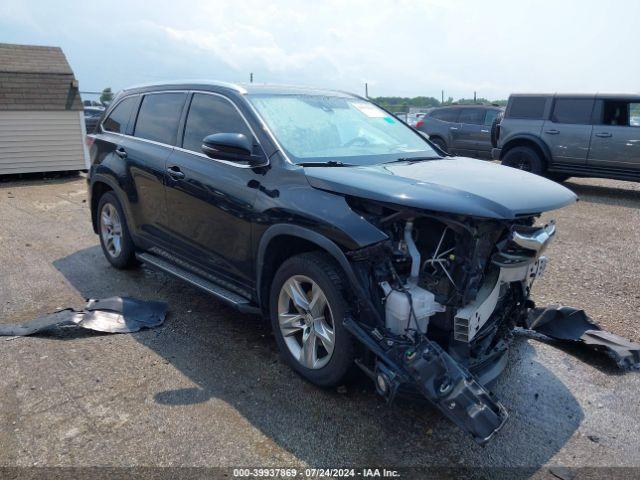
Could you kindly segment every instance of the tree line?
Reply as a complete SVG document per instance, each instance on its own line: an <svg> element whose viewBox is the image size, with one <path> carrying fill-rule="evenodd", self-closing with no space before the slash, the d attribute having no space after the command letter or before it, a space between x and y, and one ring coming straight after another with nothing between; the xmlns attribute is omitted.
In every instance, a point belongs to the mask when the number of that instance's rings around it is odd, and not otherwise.
<svg viewBox="0 0 640 480"><path fill-rule="evenodd" d="M411 107L420 108L424 108L444 106L457 104L461 105L478 104L494 104L504 106L507 104L507 100L489 100L483 97L475 98L462 98L455 100L451 97L442 102L434 97L419 96L415 97L388 97L382 96L370 98L372 101L388 110L396 112L408 112Z"/></svg>

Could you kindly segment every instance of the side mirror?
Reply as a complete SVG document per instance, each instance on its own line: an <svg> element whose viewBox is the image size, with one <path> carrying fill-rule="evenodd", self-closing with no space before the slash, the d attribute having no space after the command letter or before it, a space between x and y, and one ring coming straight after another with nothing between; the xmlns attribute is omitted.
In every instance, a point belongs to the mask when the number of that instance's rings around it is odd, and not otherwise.
<svg viewBox="0 0 640 480"><path fill-rule="evenodd" d="M246 161L252 164L252 154L253 146L251 141L246 135L239 133L215 133L204 138L201 148L203 153L212 158L223 159L233 161Z"/></svg>

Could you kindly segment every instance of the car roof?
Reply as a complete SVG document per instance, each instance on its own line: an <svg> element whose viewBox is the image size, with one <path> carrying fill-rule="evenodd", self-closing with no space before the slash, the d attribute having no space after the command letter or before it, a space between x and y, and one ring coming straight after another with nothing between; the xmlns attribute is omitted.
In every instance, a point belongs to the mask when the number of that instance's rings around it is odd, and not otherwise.
<svg viewBox="0 0 640 480"><path fill-rule="evenodd" d="M307 86L269 84L247 83L232 83L208 79L206 80L176 80L138 85L125 88L122 92L141 92L158 90L181 89L202 89L206 90L215 89L220 89L231 90L241 94L301 94L327 96L335 96L351 98L362 98L357 95L342 91L319 88Z"/></svg>
<svg viewBox="0 0 640 480"><path fill-rule="evenodd" d="M593 99L591 98L606 99L626 99L636 101L640 101L640 94L610 93L593 93L589 94L581 93L564 93L558 92L556 93L515 93L510 95L510 97L551 97L574 98L586 98Z"/></svg>
<svg viewBox="0 0 640 480"><path fill-rule="evenodd" d="M242 84L242 87L250 94L302 94L326 96L334 96L343 97L360 98L359 96L348 92L328 89L305 86L268 84L253 84Z"/></svg>
<svg viewBox="0 0 640 480"><path fill-rule="evenodd" d="M451 105L442 106L438 107L434 107L433 110L443 109L458 108L477 108L496 109L500 109L505 108L498 105L484 104L453 104Z"/></svg>

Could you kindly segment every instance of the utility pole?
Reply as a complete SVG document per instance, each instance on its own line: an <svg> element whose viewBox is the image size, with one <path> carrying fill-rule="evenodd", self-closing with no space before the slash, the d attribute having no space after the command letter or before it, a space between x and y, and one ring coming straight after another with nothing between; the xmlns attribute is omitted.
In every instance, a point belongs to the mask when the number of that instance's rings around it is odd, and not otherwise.
<svg viewBox="0 0 640 480"><path fill-rule="evenodd" d="M441 104L444 104L444 90L442 90L441 93Z"/></svg>
<svg viewBox="0 0 640 480"><path fill-rule="evenodd" d="M250 73L250 83L253 83L253 73Z"/></svg>
<svg viewBox="0 0 640 480"><path fill-rule="evenodd" d="M476 91L474 91L474 104L477 103L477 98Z"/></svg>
<svg viewBox="0 0 640 480"><path fill-rule="evenodd" d="M368 95L368 83L365 82L365 98L366 98L370 97Z"/></svg>

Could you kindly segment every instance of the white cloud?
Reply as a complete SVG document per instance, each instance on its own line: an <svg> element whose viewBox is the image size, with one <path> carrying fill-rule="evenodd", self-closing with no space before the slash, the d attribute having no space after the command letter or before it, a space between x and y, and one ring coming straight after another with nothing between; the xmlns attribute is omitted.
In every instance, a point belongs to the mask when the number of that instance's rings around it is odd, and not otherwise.
<svg viewBox="0 0 640 480"><path fill-rule="evenodd" d="M26 3L18 0L4 0L0 5L0 18L4 23L11 24L27 29L40 30L39 24L35 21L32 11Z"/></svg>
<svg viewBox="0 0 640 480"><path fill-rule="evenodd" d="M108 4L73 0L61 8L56 3L43 0L4 0L0 6L0 30L6 40L63 46L83 85L95 89L109 84L117 88L136 83L173 78L207 77L244 82L252 71L257 81L310 84L361 92L366 80L373 95L439 95L441 90L454 97L471 96L474 90L489 98L504 98L512 91L638 91L637 79L640 75L640 57L633 54L640 15L640 1L620 0L604 9L598 0L487 0L480 4L471 0L337 0L314 1L276 0L266 2L258 0L188 0L155 3L151 9L144 0L114 0Z"/></svg>
<svg viewBox="0 0 640 480"><path fill-rule="evenodd" d="M282 72L302 70L312 63L323 61L330 63L330 57L324 47L317 47L308 51L287 51L278 43L270 32L248 25L236 25L232 28L216 33L200 30L181 30L166 26L157 26L163 31L174 41L182 42L213 54L235 69L247 71L261 64L269 72Z"/></svg>
<svg viewBox="0 0 640 480"><path fill-rule="evenodd" d="M303 82L360 89L366 80L373 85L385 83L390 79L395 84L399 68L407 68L400 63L408 54L407 47L413 48L404 37L420 34L420 21L433 17L434 11L452 4L434 0L421 2L401 1L362 1L346 3L335 1L303 4L283 1L261 8L259 2L249 1L235 3L231 9L225 4L207 4L198 18L225 18L223 22L213 21L204 26L202 21L192 22L200 28L181 28L169 21L146 22L165 34L169 40L196 49L200 55L204 53L213 56L238 72L255 72L257 78L267 81Z"/></svg>

